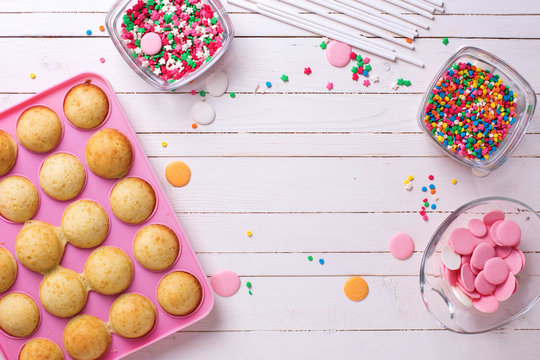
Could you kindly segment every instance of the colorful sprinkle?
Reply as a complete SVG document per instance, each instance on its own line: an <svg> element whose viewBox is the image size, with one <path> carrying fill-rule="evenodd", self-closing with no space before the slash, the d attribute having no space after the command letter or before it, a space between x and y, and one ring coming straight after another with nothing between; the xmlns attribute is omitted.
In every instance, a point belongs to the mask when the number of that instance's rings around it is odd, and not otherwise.
<svg viewBox="0 0 540 360"><path fill-rule="evenodd" d="M236 96L235 92L230 92L230 94L229 94L231 98L235 98Z"/></svg>
<svg viewBox="0 0 540 360"><path fill-rule="evenodd" d="M282 75L281 77L280 77L283 82L287 82L289 81L289 77L287 75L283 74Z"/></svg>
<svg viewBox="0 0 540 360"><path fill-rule="evenodd" d="M324 259L320 258L319 260L319 264L322 265L324 265L325 262Z"/></svg>
<svg viewBox="0 0 540 360"><path fill-rule="evenodd" d="M252 237L253 235L252 231L247 231L246 234L248 237Z"/></svg>
<svg viewBox="0 0 540 360"><path fill-rule="evenodd" d="M436 204L431 204L430 208L431 206L431 209L435 210L437 208Z"/></svg>
<svg viewBox="0 0 540 360"><path fill-rule="evenodd" d="M409 175L408 178L409 181L413 181L414 180L414 176L413 175Z"/></svg>
<svg viewBox="0 0 540 360"><path fill-rule="evenodd" d="M307 257L308 261L313 261L313 256L310 255Z"/></svg>
<svg viewBox="0 0 540 360"><path fill-rule="evenodd" d="M265 84L267 88L271 88L272 87L272 83L269 81L268 80Z"/></svg>
<svg viewBox="0 0 540 360"><path fill-rule="evenodd" d="M408 38L406 38L406 42L410 44L412 43L412 39Z"/></svg>
<svg viewBox="0 0 540 360"><path fill-rule="evenodd" d="M193 129L197 129L198 125L197 123L192 123L192 125L191 125Z"/></svg>
<svg viewBox="0 0 540 360"><path fill-rule="evenodd" d="M350 55L350 60L355 60L357 56L358 55L354 52L351 52Z"/></svg>
<svg viewBox="0 0 540 360"><path fill-rule="evenodd" d="M444 37L442 40L442 42L445 46L448 45L449 41L447 37Z"/></svg>
<svg viewBox="0 0 540 360"><path fill-rule="evenodd" d="M428 178L429 180L433 181L434 180L434 176L433 175L429 175Z"/></svg>
<svg viewBox="0 0 540 360"><path fill-rule="evenodd" d="M324 41L320 43L319 47L324 50L327 48L327 43Z"/></svg>
<svg viewBox="0 0 540 360"><path fill-rule="evenodd" d="M161 141L161 146L164 148L166 148L168 144L166 143L168 142L163 141L162 143Z"/></svg>
<svg viewBox="0 0 540 360"><path fill-rule="evenodd" d="M197 92L195 90L191 90L190 93L192 95L196 95Z"/></svg>
<svg viewBox="0 0 540 360"><path fill-rule="evenodd" d="M102 63L105 63L105 58L101 57L103 58L101 58L98 60Z"/></svg>
<svg viewBox="0 0 540 360"><path fill-rule="evenodd" d="M367 87L371 84L369 80L368 81L367 79L363 81L363 85L366 87Z"/></svg>
<svg viewBox="0 0 540 360"><path fill-rule="evenodd" d="M475 66L470 63L459 62L452 65L436 83L429 96L425 110L424 123L426 127L440 144L449 151L470 160L486 160L494 153L513 125L516 119L515 107L517 102L517 94L504 84L500 76Z"/></svg>
<svg viewBox="0 0 540 360"><path fill-rule="evenodd" d="M312 71L310 67L306 67L305 69L304 67L304 74L309 75L313 72Z"/></svg>
<svg viewBox="0 0 540 360"><path fill-rule="evenodd" d="M455 178L451 180L451 183L455 185L456 183L457 185L457 178L456 180Z"/></svg>
<svg viewBox="0 0 540 360"><path fill-rule="evenodd" d="M252 287L252 283L248 281L247 283L246 281L246 287L249 289L253 288Z"/></svg>
<svg viewBox="0 0 540 360"><path fill-rule="evenodd" d="M92 32L89 28L87 31L86 29L86 35L90 36L91 34L92 36Z"/></svg>
<svg viewBox="0 0 540 360"><path fill-rule="evenodd" d="M427 188L428 187L424 186L421 188L422 192L427 192Z"/></svg>
<svg viewBox="0 0 540 360"><path fill-rule="evenodd" d="M100 25L99 28L100 31L103 32L105 31L105 27L102 25Z"/></svg>
<svg viewBox="0 0 540 360"><path fill-rule="evenodd" d="M35 79L36 77L35 73L30 73L29 77L32 79Z"/></svg>
<svg viewBox="0 0 540 360"><path fill-rule="evenodd" d="M332 90L333 88L333 84L332 82L328 82L326 86L326 87L328 90Z"/></svg>
<svg viewBox="0 0 540 360"><path fill-rule="evenodd" d="M435 185L434 184L430 184L429 187L431 189L435 189Z"/></svg>

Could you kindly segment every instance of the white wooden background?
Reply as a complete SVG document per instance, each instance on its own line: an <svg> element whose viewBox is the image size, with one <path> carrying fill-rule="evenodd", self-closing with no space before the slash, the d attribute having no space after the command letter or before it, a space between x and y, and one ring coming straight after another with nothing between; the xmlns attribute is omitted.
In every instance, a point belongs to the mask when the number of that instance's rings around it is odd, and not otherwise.
<svg viewBox="0 0 540 360"><path fill-rule="evenodd" d="M536 89L540 89L540 1L446 0L446 14L437 15L430 31L422 31L413 54L426 62L425 70L403 63L393 63L390 72L383 71L383 60L372 55L373 72L380 76L380 83L366 88L350 79L350 67L335 70L326 61L316 36L229 6L237 35L230 50L219 64L230 76L230 88L238 97L208 98L218 111L215 123L192 130L188 111L197 98L186 92L203 88L203 80L177 93L159 93L135 76L119 56L105 33L99 31L112 0L0 1L0 3L0 46L3 55L0 76L0 106L4 108L84 70L99 72L111 81L200 258L208 274L229 268L254 285L251 297L244 285L233 298L216 298L215 308L205 320L132 356L130 360L208 359L218 357L246 359L322 359L329 358L412 359L434 357L438 359L472 358L535 359L540 355L540 308L535 308L524 317L499 330L475 336L457 335L440 329L426 311L419 295L418 274L422 251L434 229L450 211L474 197L497 194L515 197L540 210L538 191L540 166L540 112L514 156L497 172L484 179L475 178L469 171L440 154L418 129L415 117L422 92L443 61L461 45L475 45L497 54L518 69ZM397 261L387 252L387 241L395 231L408 231L415 239L417 252L408 261ZM423 195L419 189L433 173L440 197L437 210L425 224L417 213ZM183 160L192 168L192 181L184 188L172 188L164 181L164 169L170 160ZM361 275L369 282L370 295L360 303L351 302L343 295L343 284L350 275ZM393 91L389 84L400 77L412 80L412 86ZM402 187L403 178L414 173L415 190L409 194ZM254 95L255 86L271 80L271 92ZM285 85L278 78L283 72L291 78ZM314 71L308 78L302 71L307 65ZM335 88L328 93L325 84L333 80ZM442 37L449 37L448 47L441 44ZM316 262L321 256L327 262L323 267ZM450 184L451 177L459 180L457 187ZM37 73L36 80L29 79L29 72ZM254 231L252 239L245 236L247 230ZM315 262L307 262L307 255L314 255ZM93 36L85 36L86 29L92 29ZM168 141L166 150L159 144Z"/></svg>

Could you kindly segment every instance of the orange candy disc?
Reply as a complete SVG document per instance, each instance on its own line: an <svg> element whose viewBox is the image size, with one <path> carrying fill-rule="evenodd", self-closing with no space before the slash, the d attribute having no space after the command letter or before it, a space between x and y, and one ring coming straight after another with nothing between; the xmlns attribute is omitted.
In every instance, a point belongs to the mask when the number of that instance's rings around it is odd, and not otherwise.
<svg viewBox="0 0 540 360"><path fill-rule="evenodd" d="M369 289L367 282L361 277L354 276L349 278L345 283L344 288L345 295L352 301L360 301L364 299L368 295Z"/></svg>
<svg viewBox="0 0 540 360"><path fill-rule="evenodd" d="M188 184L190 180L191 175L191 171L187 164L183 162L179 161L174 161L167 165L165 172L165 175L168 182L172 185L176 187L182 187Z"/></svg>

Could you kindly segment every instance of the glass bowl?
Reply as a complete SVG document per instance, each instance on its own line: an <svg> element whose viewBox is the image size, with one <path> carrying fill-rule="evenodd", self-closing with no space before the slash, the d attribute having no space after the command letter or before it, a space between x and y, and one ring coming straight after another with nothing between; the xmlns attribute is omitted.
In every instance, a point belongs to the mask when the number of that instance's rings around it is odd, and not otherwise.
<svg viewBox="0 0 540 360"><path fill-rule="evenodd" d="M417 116L419 126L437 147L454 159L472 168L474 173L480 176L488 174L506 162L525 134L532 120L536 105L536 95L529 83L514 69L501 59L479 48L466 46L460 49L443 65L429 85L422 99ZM454 153L436 139L425 125L424 121L425 111L431 91L444 73L456 62L470 63L483 69L499 75L505 85L509 86L511 91L517 94L517 103L515 108L516 120L495 152L487 159L478 159L472 160Z"/></svg>
<svg viewBox="0 0 540 360"><path fill-rule="evenodd" d="M428 311L443 328L460 333L480 333L495 329L514 320L525 313L535 305L540 298L540 274L534 272L535 266L531 265L536 257L536 252L540 251L540 242L538 236L540 232L540 216L531 208L522 202L508 198L500 197L487 197L472 201L460 207L447 217L435 232L426 248L422 259L420 271L420 290L425 305ZM497 209L503 211L508 219L515 221L520 225L522 232L521 242L519 248L525 255L525 266L516 276L519 282L518 290L508 300L500 302L498 311L489 314L480 312L473 307L465 307L455 296L451 287L442 275L442 265L441 252L448 243L448 239L453 230L459 227L467 227L469 220L475 218L480 219L488 212Z"/></svg>
<svg viewBox="0 0 540 360"><path fill-rule="evenodd" d="M121 27L125 11L137 3L137 0L117 0L109 11L106 17L106 28L114 45L128 65L134 70L136 74L148 83L157 88L163 90L174 90L192 81L204 73L214 65L228 49L234 36L234 31L232 23L227 12L219 0L204 0L204 2L210 6L214 12L223 29L223 39L222 46L209 61L202 64L199 68L180 79L170 83L162 79L140 63L138 59L132 56L132 51L126 45L122 36Z"/></svg>

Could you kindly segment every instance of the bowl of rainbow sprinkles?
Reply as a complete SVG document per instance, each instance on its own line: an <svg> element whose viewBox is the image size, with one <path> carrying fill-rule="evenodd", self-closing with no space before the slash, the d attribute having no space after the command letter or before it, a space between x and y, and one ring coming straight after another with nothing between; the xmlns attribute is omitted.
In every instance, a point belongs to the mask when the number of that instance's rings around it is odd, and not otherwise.
<svg viewBox="0 0 540 360"><path fill-rule="evenodd" d="M107 14L106 25L112 41L122 57L137 75L156 88L163 90L174 90L192 81L212 67L228 49L234 36L232 23L220 0L118 0Z"/></svg>
<svg viewBox="0 0 540 360"><path fill-rule="evenodd" d="M529 83L512 67L494 55L475 47L464 47L459 50L444 64L431 83L424 95L418 111L418 123L426 135L443 151L454 159L470 167L477 176L485 176L506 162L525 134L532 120L536 105L536 95Z"/></svg>

